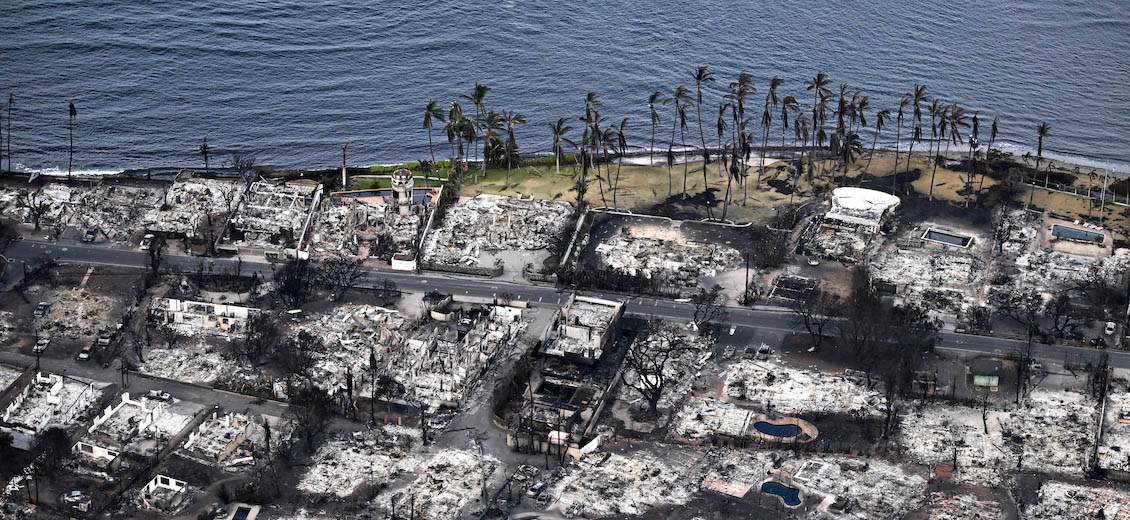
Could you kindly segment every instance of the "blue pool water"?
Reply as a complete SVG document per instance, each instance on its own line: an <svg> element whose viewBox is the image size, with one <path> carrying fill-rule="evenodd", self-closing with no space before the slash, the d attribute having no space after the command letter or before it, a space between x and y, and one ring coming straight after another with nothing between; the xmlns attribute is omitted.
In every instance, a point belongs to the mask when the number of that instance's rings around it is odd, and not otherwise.
<svg viewBox="0 0 1130 520"><path fill-rule="evenodd" d="M799 497L799 490L773 481L762 483L761 488L762 492L779 496L786 506L793 507L800 505L801 501Z"/></svg>
<svg viewBox="0 0 1130 520"><path fill-rule="evenodd" d="M764 434L779 437L794 437L798 435L801 430L798 426L790 424L778 425L763 421L759 421L754 424L755 430Z"/></svg>
<svg viewBox="0 0 1130 520"><path fill-rule="evenodd" d="M962 247L966 247L972 239L969 237L956 235L932 229L929 229L924 236L925 239L957 246Z"/></svg>
<svg viewBox="0 0 1130 520"><path fill-rule="evenodd" d="M1058 225L1053 225L1052 230L1054 236L1067 239L1091 242L1098 244L1104 243L1104 235L1097 233L1080 229Z"/></svg>

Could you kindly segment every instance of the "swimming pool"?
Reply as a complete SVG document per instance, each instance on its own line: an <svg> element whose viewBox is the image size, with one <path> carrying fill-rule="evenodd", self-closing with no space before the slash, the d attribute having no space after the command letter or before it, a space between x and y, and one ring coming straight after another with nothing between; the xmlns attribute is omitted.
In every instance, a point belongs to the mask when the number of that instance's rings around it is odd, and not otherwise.
<svg viewBox="0 0 1130 520"><path fill-rule="evenodd" d="M777 495L786 506L795 507L801 504L799 496L799 490L774 481L768 481L761 484L761 492L770 494Z"/></svg>
<svg viewBox="0 0 1130 520"><path fill-rule="evenodd" d="M931 228L926 231L922 238L926 240L962 247L966 247L971 243L972 238L968 236L960 235L942 231Z"/></svg>
<svg viewBox="0 0 1130 520"><path fill-rule="evenodd" d="M763 421L759 421L754 423L755 430L763 434L778 437L796 437L801 432L801 428L793 424L774 424Z"/></svg>
<svg viewBox="0 0 1130 520"><path fill-rule="evenodd" d="M1104 242L1104 235L1100 233L1088 231L1081 229L1058 225L1052 225L1052 233L1055 237L1078 241L1100 244Z"/></svg>

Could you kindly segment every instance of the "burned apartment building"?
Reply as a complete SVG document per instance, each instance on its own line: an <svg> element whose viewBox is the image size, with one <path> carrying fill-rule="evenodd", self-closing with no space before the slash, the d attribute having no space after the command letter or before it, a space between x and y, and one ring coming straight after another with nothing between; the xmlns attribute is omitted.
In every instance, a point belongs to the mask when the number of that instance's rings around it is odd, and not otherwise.
<svg viewBox="0 0 1130 520"><path fill-rule="evenodd" d="M191 416L165 402L144 397L134 398L127 392L123 392L117 402L108 406L95 418L85 434L72 446L72 451L79 455L78 460L84 464L106 472L116 471L123 461L122 456L147 457L164 448L191 420Z"/></svg>
<svg viewBox="0 0 1130 520"><path fill-rule="evenodd" d="M562 358L570 362L588 365L595 364L602 356L609 342L614 338L617 325L623 313L623 303L591 297L577 296L574 292L561 308L552 326L548 340L543 343L540 353L546 356Z"/></svg>
<svg viewBox="0 0 1130 520"><path fill-rule="evenodd" d="M830 210L808 222L800 243L800 251L805 254L852 262L860 262L873 252L873 248L880 244L875 238L881 236L883 229L890 224L894 211L901 203L897 196L870 189L850 187L841 187L832 191Z"/></svg>
<svg viewBox="0 0 1130 520"><path fill-rule="evenodd" d="M220 335L239 336L246 330L247 321L260 313L259 309L234 305L166 298L153 298L149 315L160 324L171 326L187 334L207 333Z"/></svg>
<svg viewBox="0 0 1130 520"><path fill-rule="evenodd" d="M225 230L218 240L215 247L219 252L263 254L269 258L309 258L309 230L320 202L322 191L322 184L277 183L259 179L249 186L229 220Z"/></svg>
<svg viewBox="0 0 1130 520"><path fill-rule="evenodd" d="M423 231L438 199L441 188L415 188L411 172L407 170L398 170L391 175L392 189L382 189L336 192L329 195L317 217L312 234L314 257L331 257L335 255L361 259L375 258L390 263L395 269L405 262L405 268L413 269Z"/></svg>
<svg viewBox="0 0 1130 520"><path fill-rule="evenodd" d="M513 450L572 455L575 459L599 446L599 439L593 436L595 421L607 401L613 396L620 377L618 371L601 370L598 364L618 333L618 325L623 313L623 303L581 296L573 294L562 307L549 329L538 353L544 361L528 376L518 412L511 418L506 443Z"/></svg>

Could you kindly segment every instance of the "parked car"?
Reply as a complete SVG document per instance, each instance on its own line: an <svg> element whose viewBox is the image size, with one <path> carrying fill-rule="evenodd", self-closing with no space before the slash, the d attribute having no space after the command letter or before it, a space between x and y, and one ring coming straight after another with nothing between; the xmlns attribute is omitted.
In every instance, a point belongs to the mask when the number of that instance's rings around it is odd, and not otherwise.
<svg viewBox="0 0 1130 520"><path fill-rule="evenodd" d="M95 227L87 227L82 237L82 241L88 243L93 242L97 239L98 229Z"/></svg>
<svg viewBox="0 0 1130 520"><path fill-rule="evenodd" d="M149 250L152 244L154 238L154 234L145 234L140 243L140 249L144 251L145 250Z"/></svg>
<svg viewBox="0 0 1130 520"><path fill-rule="evenodd" d="M46 350L50 343L50 337L46 336L41 336L37 341L33 349L34 352L41 353Z"/></svg>
<svg viewBox="0 0 1130 520"><path fill-rule="evenodd" d="M773 351L768 345L762 344L757 350L755 358L760 361L764 361L768 360Z"/></svg>
<svg viewBox="0 0 1130 520"><path fill-rule="evenodd" d="M1106 322L1104 332L1107 335L1113 335L1115 332L1117 326L1115 322Z"/></svg>
<svg viewBox="0 0 1130 520"><path fill-rule="evenodd" d="M108 346L112 341L113 337L111 333L107 332L103 332L98 336L97 343L100 346Z"/></svg>
<svg viewBox="0 0 1130 520"><path fill-rule="evenodd" d="M162 401L168 401L171 399L171 395L166 392L159 390L150 390L146 395L147 398Z"/></svg>
<svg viewBox="0 0 1130 520"><path fill-rule="evenodd" d="M45 316L48 310L49 310L50 304L46 302L41 302L37 304L37 305L33 313L34 317L41 317Z"/></svg>
<svg viewBox="0 0 1130 520"><path fill-rule="evenodd" d="M80 351L78 355L78 359L83 360L89 359L92 355L94 348L94 340L91 340L84 345Z"/></svg>

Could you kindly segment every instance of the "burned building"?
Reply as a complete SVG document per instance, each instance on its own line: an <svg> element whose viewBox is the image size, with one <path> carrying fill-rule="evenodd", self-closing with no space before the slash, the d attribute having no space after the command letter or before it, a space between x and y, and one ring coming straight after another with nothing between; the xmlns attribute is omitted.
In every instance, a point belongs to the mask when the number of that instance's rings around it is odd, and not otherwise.
<svg viewBox="0 0 1130 520"><path fill-rule="evenodd" d="M25 380L22 389L14 393L3 412L0 429L13 433L14 445L25 447L30 446L34 437L53 426L65 428L73 426L77 418L89 409L101 393L91 382L56 374L44 374L40 372Z"/></svg>
<svg viewBox="0 0 1130 520"><path fill-rule="evenodd" d="M277 258L290 257L307 258L310 252L308 236L311 223L318 208L322 192L322 184L275 183L260 179L249 186L228 222L227 228L216 243L216 250L234 253L248 252L260 253Z"/></svg>
<svg viewBox="0 0 1130 520"><path fill-rule="evenodd" d="M163 298L153 298L149 314L160 323L175 327L188 333L205 332L227 335L240 335L246 330L247 321L259 313L259 309L233 305Z"/></svg>
<svg viewBox="0 0 1130 520"><path fill-rule="evenodd" d="M832 191L830 210L810 221L802 236L800 248L803 253L823 257L854 262L862 261L871 251L874 240L891 221L894 211L900 204L900 199L893 195L874 190L851 187L841 187Z"/></svg>
<svg viewBox="0 0 1130 520"><path fill-rule="evenodd" d="M540 351L543 355L562 358L572 362L583 364L594 364L601 358L609 342L614 338L617 325L623 313L623 303L572 294L567 301L560 309L548 339L543 344Z"/></svg>

